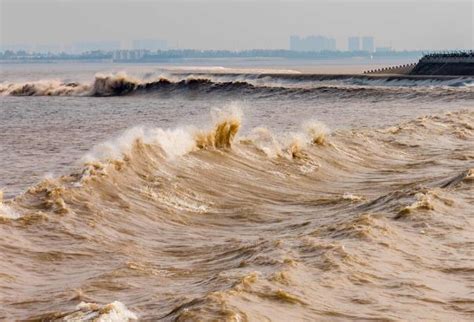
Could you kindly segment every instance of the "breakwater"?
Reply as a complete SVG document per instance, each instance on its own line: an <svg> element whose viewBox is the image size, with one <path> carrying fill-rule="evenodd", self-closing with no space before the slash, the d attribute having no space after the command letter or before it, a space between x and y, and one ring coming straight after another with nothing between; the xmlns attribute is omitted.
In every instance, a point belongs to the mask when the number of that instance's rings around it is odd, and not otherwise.
<svg viewBox="0 0 474 322"><path fill-rule="evenodd" d="M455 52L433 53L424 55L410 73L412 75L445 75L468 76L474 76L474 51L461 51L459 52Z"/></svg>
<svg viewBox="0 0 474 322"><path fill-rule="evenodd" d="M424 75L428 76L432 75L443 76L474 76L474 51L468 51L466 52L434 53L425 55L416 63L387 67L364 71L364 74L385 74L408 75Z"/></svg>

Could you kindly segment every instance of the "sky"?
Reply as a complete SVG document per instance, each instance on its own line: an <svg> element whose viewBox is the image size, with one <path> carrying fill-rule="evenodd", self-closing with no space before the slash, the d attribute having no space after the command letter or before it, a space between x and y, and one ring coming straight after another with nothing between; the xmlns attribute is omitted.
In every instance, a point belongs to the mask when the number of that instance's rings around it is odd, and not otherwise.
<svg viewBox="0 0 474 322"><path fill-rule="evenodd" d="M391 46L398 50L411 50L470 49L474 48L474 0L433 1L427 0L400 1L386 0L304 1L232 0L141 0L137 1L127 0L0 0L0 44L3 48L10 45L26 44L33 47L43 44L57 44L63 46L76 42L107 41L120 41L122 48L128 48L134 39L165 39L171 48L216 49L241 50L248 49L288 49L290 35L322 35L336 38L338 50L347 50L347 36L374 36L376 47Z"/></svg>

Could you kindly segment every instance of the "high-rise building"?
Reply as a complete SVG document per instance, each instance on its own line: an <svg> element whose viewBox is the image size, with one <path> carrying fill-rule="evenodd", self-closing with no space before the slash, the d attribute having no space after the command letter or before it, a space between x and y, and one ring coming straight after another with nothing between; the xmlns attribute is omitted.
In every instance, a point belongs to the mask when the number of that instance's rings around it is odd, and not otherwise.
<svg viewBox="0 0 474 322"><path fill-rule="evenodd" d="M291 35L293 36L290 36L290 45L289 43L290 50L298 50L299 45L300 41L300 37L295 35Z"/></svg>
<svg viewBox="0 0 474 322"><path fill-rule="evenodd" d="M362 38L362 50L370 53L374 52L374 38L371 36L366 36Z"/></svg>
<svg viewBox="0 0 474 322"><path fill-rule="evenodd" d="M348 51L360 51L360 37L354 36L356 37L349 37L348 40Z"/></svg>
<svg viewBox="0 0 474 322"><path fill-rule="evenodd" d="M334 38L330 38L322 36L314 36L314 35L306 37L293 36L290 37L290 50L299 51L316 51L314 52L323 51L336 51L336 41Z"/></svg>

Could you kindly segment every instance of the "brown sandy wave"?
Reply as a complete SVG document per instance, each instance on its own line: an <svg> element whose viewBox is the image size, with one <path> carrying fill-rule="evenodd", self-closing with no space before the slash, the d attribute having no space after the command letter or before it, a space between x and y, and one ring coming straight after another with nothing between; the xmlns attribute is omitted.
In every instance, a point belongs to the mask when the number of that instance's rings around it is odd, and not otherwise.
<svg viewBox="0 0 474 322"><path fill-rule="evenodd" d="M428 98L446 100L464 99L469 100L474 98L474 93L470 84L457 86L432 83L426 84L426 80L419 80L420 86L416 86L416 81L407 85L394 86L391 80L374 80L376 86L364 82L355 76L343 82L330 83L335 80L316 79L315 82L287 81L263 80L251 75L232 76L200 75L174 75L152 79L139 79L123 73L114 74L97 74L92 83L64 82L56 80L44 80L32 82L16 83L0 83L0 95L7 96L88 96L103 97L133 95L159 95L163 97L179 95L214 95L239 96L276 97L296 99L313 99L319 97L331 97L336 96L341 99L350 99L355 98L376 100L381 99L397 100L401 98L408 99ZM463 80L459 80L459 84L464 84Z"/></svg>
<svg viewBox="0 0 474 322"><path fill-rule="evenodd" d="M23 194L1 203L0 244L3 259L0 264L1 319L51 318L64 319L68 316L98 317L102 314L125 314L128 318L176 320L220 319L232 321L258 320L371 319L392 320L452 318L467 321L472 314L472 280L469 273L474 262L472 239L474 232L473 204L474 113L470 111L423 117L388 128L331 132L320 123L305 123L300 133L276 134L262 127L245 134L238 134L241 120L238 111L216 111L211 129L131 130L122 136L91 151L83 168L69 175L43 181Z"/></svg>

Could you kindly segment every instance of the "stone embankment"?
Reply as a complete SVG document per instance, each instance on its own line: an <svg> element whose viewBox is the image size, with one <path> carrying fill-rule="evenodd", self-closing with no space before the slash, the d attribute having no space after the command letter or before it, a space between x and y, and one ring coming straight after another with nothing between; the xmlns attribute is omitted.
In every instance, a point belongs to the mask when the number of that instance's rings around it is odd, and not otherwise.
<svg viewBox="0 0 474 322"><path fill-rule="evenodd" d="M465 51L463 52L457 52L437 53L427 54L420 59L418 63L408 64L371 70L364 71L364 74L378 74L415 75L438 76L474 76L474 51Z"/></svg>

